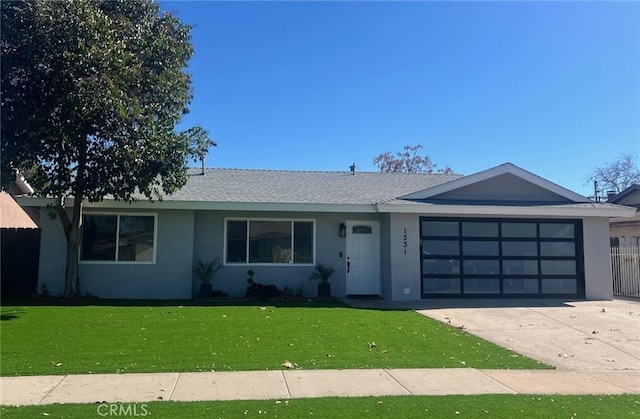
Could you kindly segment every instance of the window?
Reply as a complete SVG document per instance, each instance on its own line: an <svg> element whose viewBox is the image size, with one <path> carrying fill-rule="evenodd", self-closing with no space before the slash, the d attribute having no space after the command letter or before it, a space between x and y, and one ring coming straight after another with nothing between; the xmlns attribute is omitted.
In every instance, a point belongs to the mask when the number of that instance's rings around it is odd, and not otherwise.
<svg viewBox="0 0 640 419"><path fill-rule="evenodd" d="M372 234L372 230L371 226L361 225L359 226L353 226L352 231L353 234Z"/></svg>
<svg viewBox="0 0 640 419"><path fill-rule="evenodd" d="M259 219L239 220L227 219L226 224L226 255L225 260L227 264L314 264L314 251L315 233L314 222L309 220L265 220Z"/></svg>
<svg viewBox="0 0 640 419"><path fill-rule="evenodd" d="M92 262L154 262L155 246L156 217L152 215L110 214L84 214L83 219L83 232L81 246L81 261Z"/></svg>

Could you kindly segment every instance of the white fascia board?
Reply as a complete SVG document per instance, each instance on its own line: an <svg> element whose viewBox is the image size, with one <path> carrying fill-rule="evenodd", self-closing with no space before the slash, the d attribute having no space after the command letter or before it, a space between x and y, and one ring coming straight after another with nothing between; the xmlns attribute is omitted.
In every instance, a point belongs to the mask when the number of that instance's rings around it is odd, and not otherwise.
<svg viewBox="0 0 640 419"><path fill-rule="evenodd" d="M611 206L587 207L583 208L566 206L499 206L477 205L447 205L425 204L378 204L378 211L385 213L398 213L471 216L475 215L488 216L525 216L548 217L628 217L634 216L635 208L620 206L615 207Z"/></svg>
<svg viewBox="0 0 640 419"><path fill-rule="evenodd" d="M510 163L506 163L490 169L457 179L437 186L403 196L402 199L426 199L444 193L448 192L486 180L505 174L511 174L540 187L548 190L556 194L574 202L591 202L588 198L567 189Z"/></svg>
<svg viewBox="0 0 640 419"><path fill-rule="evenodd" d="M124 201L104 200L98 203L84 203L83 208L102 209L123 209L174 210L207 210L230 211L260 211L301 212L334 212L357 213L377 213L378 211L375 205L371 204L326 204L304 203L281 203L225 202L195 201L155 201L141 200L131 203ZM17 198L19 205L26 206L43 207L54 203L53 199L39 198ZM73 204L73 199L67 199L67 205L70 209Z"/></svg>
<svg viewBox="0 0 640 419"><path fill-rule="evenodd" d="M132 207L149 209L153 208L160 209L183 210L207 210L230 211L267 211L296 212L354 212L377 213L376 205L354 204L326 204L304 203L284 203L250 202L220 202L198 201L138 201L132 204L126 202L116 201L102 201L101 203L93 204L86 204L85 208L127 208Z"/></svg>
<svg viewBox="0 0 640 419"><path fill-rule="evenodd" d="M54 204L56 200L49 198L45 198L29 196L15 196L14 198L19 205L23 207L45 207L50 204Z"/></svg>

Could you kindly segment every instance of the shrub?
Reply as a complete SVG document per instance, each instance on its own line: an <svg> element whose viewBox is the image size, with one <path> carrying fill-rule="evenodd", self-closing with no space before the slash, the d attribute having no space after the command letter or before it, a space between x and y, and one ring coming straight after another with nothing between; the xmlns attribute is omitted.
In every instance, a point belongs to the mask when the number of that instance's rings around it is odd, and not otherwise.
<svg viewBox="0 0 640 419"><path fill-rule="evenodd" d="M275 285L271 284L263 285L265 284L255 283L254 278L255 273L252 269L246 272L249 276L247 280L247 287L245 295L245 298L268 298L281 297L283 294Z"/></svg>

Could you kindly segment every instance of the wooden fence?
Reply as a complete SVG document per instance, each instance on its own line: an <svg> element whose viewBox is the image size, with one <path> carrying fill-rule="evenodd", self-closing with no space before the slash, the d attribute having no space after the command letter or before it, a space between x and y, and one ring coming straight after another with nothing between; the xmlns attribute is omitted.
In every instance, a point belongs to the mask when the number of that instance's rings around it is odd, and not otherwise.
<svg viewBox="0 0 640 419"><path fill-rule="evenodd" d="M640 297L640 247L636 246L627 246L625 247L611 247L613 290L614 295Z"/></svg>

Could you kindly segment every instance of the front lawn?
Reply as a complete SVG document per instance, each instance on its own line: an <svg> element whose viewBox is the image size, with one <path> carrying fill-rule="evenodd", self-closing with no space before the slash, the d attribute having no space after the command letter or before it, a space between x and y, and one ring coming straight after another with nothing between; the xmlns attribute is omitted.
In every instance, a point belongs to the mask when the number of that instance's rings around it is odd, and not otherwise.
<svg viewBox="0 0 640 419"><path fill-rule="evenodd" d="M0 412L3 419L35 417L86 418L112 416L149 416L155 418L245 418L252 417L311 418L489 418L625 418L640 416L640 395L594 396L559 396L501 395L479 395L475 396L413 396L301 399L283 400L207 402L168 402L134 403L103 405L95 404L91 405L81 404L11 407L1 406Z"/></svg>
<svg viewBox="0 0 640 419"><path fill-rule="evenodd" d="M295 363L302 369L467 367L493 369L518 368L548 368L547 366L409 310L370 310L349 308L339 303L300 303L213 305L150 305L140 306L112 305L62 306L2 306L0 362L2 376L80 373L132 373L136 372L264 370L281 369L284 361Z"/></svg>

